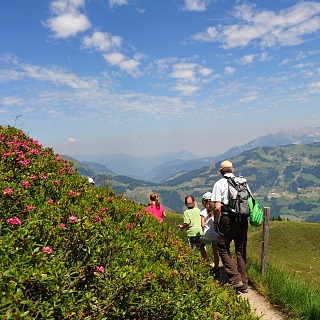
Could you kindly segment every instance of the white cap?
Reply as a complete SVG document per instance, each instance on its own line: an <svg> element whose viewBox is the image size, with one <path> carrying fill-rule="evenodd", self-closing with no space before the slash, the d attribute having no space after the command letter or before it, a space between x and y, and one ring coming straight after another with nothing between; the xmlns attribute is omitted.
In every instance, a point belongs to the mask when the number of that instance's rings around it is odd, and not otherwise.
<svg viewBox="0 0 320 320"><path fill-rule="evenodd" d="M89 176L88 180L90 184L95 184L94 180L90 177Z"/></svg>
<svg viewBox="0 0 320 320"><path fill-rule="evenodd" d="M211 192L205 192L207 193L203 194L202 199L203 200L211 200L212 194Z"/></svg>

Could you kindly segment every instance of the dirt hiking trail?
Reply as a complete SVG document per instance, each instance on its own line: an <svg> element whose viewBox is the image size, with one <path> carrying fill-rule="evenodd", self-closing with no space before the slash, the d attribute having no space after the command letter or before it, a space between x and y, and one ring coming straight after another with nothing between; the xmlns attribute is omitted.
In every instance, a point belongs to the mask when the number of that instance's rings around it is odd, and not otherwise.
<svg viewBox="0 0 320 320"><path fill-rule="evenodd" d="M255 312L257 316L261 316L261 318L259 319L266 320L282 320L286 319L286 318L273 308L265 298L255 290L253 288L249 287L248 289L248 293L244 294L242 293L240 294L242 298L248 299L249 302L252 310L253 311Z"/></svg>
<svg viewBox="0 0 320 320"><path fill-rule="evenodd" d="M272 307L266 298L265 298L253 288L249 286L248 293L240 293L239 295L245 299L249 301L252 311L254 311L256 315L261 317L260 320L284 320L288 319ZM228 282L228 278L222 265L220 264L219 268L220 276L219 280L222 285Z"/></svg>

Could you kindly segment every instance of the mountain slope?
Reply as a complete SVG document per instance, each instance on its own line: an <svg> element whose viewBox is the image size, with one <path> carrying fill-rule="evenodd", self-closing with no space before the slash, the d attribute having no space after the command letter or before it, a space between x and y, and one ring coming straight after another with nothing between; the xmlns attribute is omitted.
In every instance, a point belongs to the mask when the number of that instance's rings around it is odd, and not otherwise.
<svg viewBox="0 0 320 320"><path fill-rule="evenodd" d="M297 144L279 147L264 147L246 151L239 155L230 159L233 163L237 174L241 174L247 178L251 189L264 206L271 206L271 215L276 217L280 215L284 216L288 215L293 219L302 219L308 221L320 221L319 199L320 195L320 142L306 145ZM181 173L171 177L158 186L156 191L160 193L162 201L167 207L172 209L177 212L184 211L183 200L186 195L192 193L200 202L202 194L207 191L211 191L214 184L221 176L218 171L220 160L216 164L187 172ZM133 192L138 194L143 191L135 189Z"/></svg>
<svg viewBox="0 0 320 320"><path fill-rule="evenodd" d="M185 172L207 166L219 161L233 157L238 155L245 151L260 147L272 147L293 144L306 144L320 141L320 126L315 128L305 128L281 130L275 134L271 134L257 138L241 146L237 146L230 149L228 151L217 156L187 160L178 162L171 161L161 165L161 166L154 168L146 175L142 177L143 179L155 182L160 182L178 173Z"/></svg>
<svg viewBox="0 0 320 320"><path fill-rule="evenodd" d="M89 166L89 167L98 172L106 173L110 173L115 174L114 172L109 169L105 166L99 163L93 162L83 161L82 163L85 165Z"/></svg>
<svg viewBox="0 0 320 320"><path fill-rule="evenodd" d="M148 172L154 168L160 166L166 162L178 159L185 161L192 159L198 158L197 156L187 151L183 150L176 153L164 153L157 155L148 157L138 157L132 156L128 154L123 153L110 155L88 155L84 156L78 155L73 155L72 157L84 162L94 162L103 165L113 172L120 175L124 175L139 179L143 179L143 176Z"/></svg>

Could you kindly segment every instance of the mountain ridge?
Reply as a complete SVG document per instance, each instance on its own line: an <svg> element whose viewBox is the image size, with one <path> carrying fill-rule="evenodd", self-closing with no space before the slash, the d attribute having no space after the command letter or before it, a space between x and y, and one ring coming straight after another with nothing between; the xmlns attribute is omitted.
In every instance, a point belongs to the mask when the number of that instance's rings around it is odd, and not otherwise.
<svg viewBox="0 0 320 320"><path fill-rule="evenodd" d="M320 141L320 127L301 127L303 128L285 129L279 130L278 132L259 137L241 146L236 146L221 154L211 157L199 157L185 150L175 153L165 153L144 158L138 157L134 157L124 153L117 154L109 156L108 160L102 158L100 164L117 175L124 175L134 179L143 180L154 183L160 183L172 176L176 174L191 171L238 155L245 151L260 147L271 147L292 144L305 144ZM84 160L80 157L79 161L83 161L88 164L89 160ZM96 163L100 161L91 161ZM109 164L102 164L106 162Z"/></svg>

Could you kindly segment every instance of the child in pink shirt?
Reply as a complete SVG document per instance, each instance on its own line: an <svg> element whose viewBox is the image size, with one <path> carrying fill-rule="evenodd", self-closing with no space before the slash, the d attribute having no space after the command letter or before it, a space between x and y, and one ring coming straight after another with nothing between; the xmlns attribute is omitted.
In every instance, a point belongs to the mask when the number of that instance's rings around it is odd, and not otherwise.
<svg viewBox="0 0 320 320"><path fill-rule="evenodd" d="M163 217L166 217L165 209L163 207L160 203L158 194L154 192L150 194L150 199L149 197L148 205L145 211L146 213L150 213L152 214L161 222L163 221Z"/></svg>

